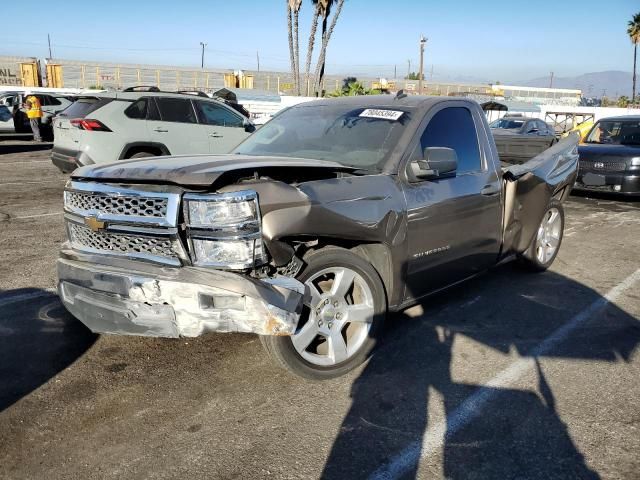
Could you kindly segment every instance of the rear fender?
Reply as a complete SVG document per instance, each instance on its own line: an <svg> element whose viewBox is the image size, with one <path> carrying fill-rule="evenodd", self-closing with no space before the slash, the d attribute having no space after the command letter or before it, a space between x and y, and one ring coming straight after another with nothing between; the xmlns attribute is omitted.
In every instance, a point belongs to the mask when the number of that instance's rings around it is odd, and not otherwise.
<svg viewBox="0 0 640 480"><path fill-rule="evenodd" d="M552 198L565 200L577 176L578 156L577 150L578 136L575 134L568 137L523 165L515 165L505 169L503 180L505 184L505 201L503 243L503 254L523 253L531 243L543 216Z"/></svg>

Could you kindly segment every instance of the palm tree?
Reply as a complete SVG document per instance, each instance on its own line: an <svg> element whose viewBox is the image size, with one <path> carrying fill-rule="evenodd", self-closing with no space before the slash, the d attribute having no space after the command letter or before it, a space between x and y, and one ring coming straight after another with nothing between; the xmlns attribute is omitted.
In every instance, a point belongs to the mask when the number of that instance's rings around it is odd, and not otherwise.
<svg viewBox="0 0 640 480"><path fill-rule="evenodd" d="M305 75L306 95L309 96L310 94L309 87L310 73L312 58L313 51L314 47L317 28L319 18L322 14L323 3L318 0L312 0L312 3L316 6L312 18L312 22L309 37L308 49L307 52L305 70Z"/></svg>
<svg viewBox="0 0 640 480"><path fill-rule="evenodd" d="M288 34L289 47L290 59L291 71L293 79L294 87L296 82L295 67L295 55L293 37L293 29L292 25L293 15L291 5L291 0L285 0L287 5Z"/></svg>
<svg viewBox="0 0 640 480"><path fill-rule="evenodd" d="M633 75L633 82L631 102L635 104L636 90L636 74L637 52L637 47L640 42L640 13L638 13L633 16L632 20L628 22L628 27L627 32L634 46L634 52Z"/></svg>
<svg viewBox="0 0 640 480"><path fill-rule="evenodd" d="M300 96L299 59L298 21L302 0L286 0L287 4L288 33L291 69L295 92Z"/></svg>
<svg viewBox="0 0 640 480"><path fill-rule="evenodd" d="M345 0L320 0L322 7L321 13L323 16L323 20L322 43L317 65L315 79L315 92L320 92L322 83L324 76L326 56L327 47L332 34L344 4ZM334 3L338 3L329 28L327 31L327 23L331 8Z"/></svg>

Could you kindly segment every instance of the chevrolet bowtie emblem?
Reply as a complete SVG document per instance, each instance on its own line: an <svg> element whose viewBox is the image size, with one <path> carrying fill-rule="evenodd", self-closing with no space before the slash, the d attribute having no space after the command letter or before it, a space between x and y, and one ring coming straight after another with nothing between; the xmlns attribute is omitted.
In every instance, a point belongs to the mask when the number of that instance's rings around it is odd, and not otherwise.
<svg viewBox="0 0 640 480"><path fill-rule="evenodd" d="M106 224L105 222L99 220L95 217L90 216L92 217L86 217L84 220L85 225L87 225L93 232L97 232L105 228Z"/></svg>

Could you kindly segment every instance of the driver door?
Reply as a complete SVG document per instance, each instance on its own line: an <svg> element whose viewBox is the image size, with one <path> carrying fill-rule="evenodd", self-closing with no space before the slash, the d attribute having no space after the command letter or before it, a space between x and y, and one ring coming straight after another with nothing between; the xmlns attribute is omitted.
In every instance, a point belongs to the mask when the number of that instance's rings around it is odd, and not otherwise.
<svg viewBox="0 0 640 480"><path fill-rule="evenodd" d="M474 113L463 103L449 102L432 114L416 143L409 161L422 159L426 147L444 147L453 149L457 154L458 166L454 177L408 180L403 184L408 212L408 250L406 274L407 284L406 299L415 299L473 275L490 267L496 262L501 244L502 211L501 204L501 181L492 163L488 164L479 143L476 124L482 119L474 119Z"/></svg>

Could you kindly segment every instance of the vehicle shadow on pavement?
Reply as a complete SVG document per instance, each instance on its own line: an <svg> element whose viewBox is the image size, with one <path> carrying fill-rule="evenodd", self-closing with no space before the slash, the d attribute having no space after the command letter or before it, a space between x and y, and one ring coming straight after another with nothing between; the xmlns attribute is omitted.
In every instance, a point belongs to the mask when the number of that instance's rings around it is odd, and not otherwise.
<svg viewBox="0 0 640 480"><path fill-rule="evenodd" d="M53 147L53 144L48 142L37 143L33 142L3 144L0 138L0 155L21 153L38 151L49 150Z"/></svg>
<svg viewBox="0 0 640 480"><path fill-rule="evenodd" d="M92 333L65 310L55 293L37 289L18 289L0 292L0 412L48 381L75 361L87 351L98 337Z"/></svg>
<svg viewBox="0 0 640 480"><path fill-rule="evenodd" d="M351 387L352 404L342 424L325 465L322 478L417 478L419 466L422 475L451 479L503 479L507 478L550 479L562 478L599 479L600 475L587 465L556 409L556 400L537 357L622 362L627 361L640 342L640 322L612 303L587 320L566 339L541 350L539 345L601 297L596 291L553 272L535 275L520 272L514 266L506 265L491 273L423 301L424 314L412 319L409 312L388 317L384 342ZM463 369L466 378L478 376L477 384L454 381L451 373L454 342L461 336L510 356L492 370L490 364L468 358L465 352L455 357L458 373ZM506 386L485 386L490 378L522 358L527 359L526 378L538 378L536 391ZM428 408L445 412L446 423L428 419Z"/></svg>

